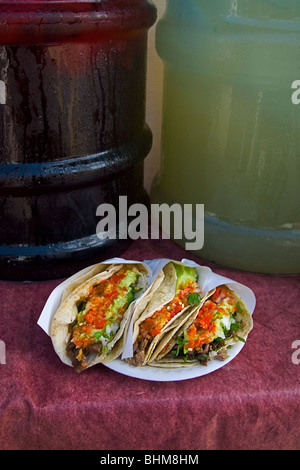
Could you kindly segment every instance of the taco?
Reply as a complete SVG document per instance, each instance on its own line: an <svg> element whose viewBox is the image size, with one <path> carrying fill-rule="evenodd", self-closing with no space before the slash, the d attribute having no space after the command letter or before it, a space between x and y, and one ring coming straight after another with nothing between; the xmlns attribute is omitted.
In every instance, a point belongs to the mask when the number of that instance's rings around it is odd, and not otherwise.
<svg viewBox="0 0 300 470"><path fill-rule="evenodd" d="M245 342L246 337L253 327L252 317L248 311L243 301L233 290L229 289L225 284L216 288L214 292L204 301L203 305L199 308L185 321L184 321L165 336L157 349L156 359L149 365L161 367L181 367L195 365L207 365L208 361L213 359L224 360L228 359L228 350L235 343L239 341Z"/></svg>
<svg viewBox="0 0 300 470"><path fill-rule="evenodd" d="M56 312L52 321L50 333L55 351L64 363L72 366L78 373L98 363L110 362L121 354L124 343L124 334L128 322L135 306L135 301L147 288L147 272L142 264L131 264L108 265L97 267L98 274L93 275L87 279L88 274L82 278L82 283L78 285L78 281L74 281L72 287L68 286L66 290L67 294L63 296L63 301ZM94 269L89 274L94 274Z"/></svg>
<svg viewBox="0 0 300 470"><path fill-rule="evenodd" d="M128 362L136 366L143 366L149 362L151 358L155 357L155 347L169 330L174 328L190 315L200 305L203 300L201 297L201 290L197 282L197 273L195 268L186 266L181 263L177 263L172 261L165 265L148 293L137 307L133 316L133 332L132 336L133 346L133 357L125 359Z"/></svg>

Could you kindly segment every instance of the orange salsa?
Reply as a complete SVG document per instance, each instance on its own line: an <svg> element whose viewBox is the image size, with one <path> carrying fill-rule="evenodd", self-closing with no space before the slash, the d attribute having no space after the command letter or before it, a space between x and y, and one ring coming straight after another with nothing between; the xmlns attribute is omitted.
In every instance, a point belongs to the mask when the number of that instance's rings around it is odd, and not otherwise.
<svg viewBox="0 0 300 470"><path fill-rule="evenodd" d="M77 303L78 310L77 318L72 330L72 340L77 348L84 348L93 343L98 342L100 336L108 336L111 332L107 334L105 331L107 324L119 324L130 302L134 299L131 287L120 284L125 277L128 271L129 267L122 267L119 271L108 278L91 287L88 296ZM138 277L138 270L134 268L135 269Z"/></svg>
<svg viewBox="0 0 300 470"><path fill-rule="evenodd" d="M153 338L161 333L162 329L177 315L185 309L189 304L188 299L190 294L195 293L199 293L199 287L197 283L193 281L189 281L179 286L179 291L170 302L157 311L150 317L147 318L141 323L139 337L141 338L145 337L149 338L149 336Z"/></svg>
<svg viewBox="0 0 300 470"><path fill-rule="evenodd" d="M218 328L217 319L225 316L229 317L235 313L236 309L236 299L228 290L223 287L218 287L213 295L206 301L205 301L193 323L186 331L186 337L188 340L184 347L187 350L194 350L200 349L203 345L208 344L214 339ZM226 304L222 305L225 300Z"/></svg>

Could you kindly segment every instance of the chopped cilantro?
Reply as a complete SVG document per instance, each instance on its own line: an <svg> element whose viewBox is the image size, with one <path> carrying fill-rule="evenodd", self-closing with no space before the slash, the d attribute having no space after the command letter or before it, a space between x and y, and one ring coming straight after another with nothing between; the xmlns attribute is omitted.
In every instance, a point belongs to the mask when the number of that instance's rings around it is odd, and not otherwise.
<svg viewBox="0 0 300 470"><path fill-rule="evenodd" d="M103 330L94 330L94 332L93 334L96 340L99 341L101 337L102 337L109 340L112 339L112 338L114 334L112 330L109 335L105 331L105 327Z"/></svg>
<svg viewBox="0 0 300 470"><path fill-rule="evenodd" d="M108 347L105 345L103 345L102 348L101 352L102 354L106 353L106 356L108 356L110 352Z"/></svg>
<svg viewBox="0 0 300 470"><path fill-rule="evenodd" d="M199 356L198 359L200 363L207 361L209 357L205 354L201 354L200 358Z"/></svg>
<svg viewBox="0 0 300 470"><path fill-rule="evenodd" d="M239 336L236 336L236 338L240 341L245 343L246 342L245 339Z"/></svg>
<svg viewBox="0 0 300 470"><path fill-rule="evenodd" d="M200 305L201 299L201 297L199 293L191 293L188 297L187 301L188 301L189 304L196 305Z"/></svg>
<svg viewBox="0 0 300 470"><path fill-rule="evenodd" d="M241 322L235 322L237 323L232 323L230 327L231 332L232 331L236 331L240 329L241 329Z"/></svg>
<svg viewBox="0 0 300 470"><path fill-rule="evenodd" d="M172 354L175 354L177 357L179 354L181 349L183 349L183 353L185 354L188 352L186 348L184 347L189 341L188 336L186 331L184 331L184 333L183 337L177 337L176 340L177 347L174 353Z"/></svg>
<svg viewBox="0 0 300 470"><path fill-rule="evenodd" d="M223 324L222 328L224 332L225 337L227 337L227 336L229 332L228 328L226 328Z"/></svg>

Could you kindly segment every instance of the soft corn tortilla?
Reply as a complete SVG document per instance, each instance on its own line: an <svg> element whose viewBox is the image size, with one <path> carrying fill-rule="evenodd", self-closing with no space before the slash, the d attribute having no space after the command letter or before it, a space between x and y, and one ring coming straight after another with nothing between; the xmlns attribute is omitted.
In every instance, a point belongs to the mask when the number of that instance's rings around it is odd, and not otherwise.
<svg viewBox="0 0 300 470"><path fill-rule="evenodd" d="M139 329L142 322L147 318L152 316L157 311L170 302L174 298L176 290L177 277L175 268L173 262L169 262L160 272L150 290L141 303L136 308L133 315L133 329L132 342L135 343L139 335ZM160 333L155 337L147 347L144 358L140 366L146 365L152 358L156 357L155 349L157 345L168 332L170 330L172 330L182 323L182 319L190 316L198 307L193 305L185 307L179 314L174 316L162 329ZM136 365L133 358L127 358L126 362Z"/></svg>
<svg viewBox="0 0 300 470"><path fill-rule="evenodd" d="M63 294L61 303L52 320L50 334L54 349L64 364L72 366L72 362L67 353L66 348L70 337L69 326L75 321L77 313L77 309L76 305L79 300L88 296L92 286L98 285L101 281L109 279L112 275L119 271L125 264L110 265L100 264L94 266L87 272L67 286ZM109 351L102 354L91 354L85 368L87 368L99 363L109 362L118 357L122 352L124 345L124 333L125 327L131 316L137 301L133 301L129 306L124 315L119 328L112 340L108 342L106 346ZM140 296L147 289L147 280L146 275L141 274L139 281L141 291ZM134 267L134 264L129 265Z"/></svg>
<svg viewBox="0 0 300 470"><path fill-rule="evenodd" d="M197 359L188 359L185 357L175 357L170 352L176 344L176 338L181 336L193 323L194 320L197 316L202 305L194 311L188 316L186 318L182 317L182 322L165 335L157 348L155 356L149 361L149 365L154 367L169 368L179 368L195 366L201 365ZM243 301L237 293L230 289L239 303L241 311L236 314L236 321L242 321L242 329L238 330L238 336L245 340L253 327L253 322L252 317ZM234 345L241 340L234 337L225 340L225 344L217 353L213 351L209 353L209 360L217 359L222 360L223 353L227 350L228 346ZM215 291L214 289L207 295L205 300L212 296Z"/></svg>

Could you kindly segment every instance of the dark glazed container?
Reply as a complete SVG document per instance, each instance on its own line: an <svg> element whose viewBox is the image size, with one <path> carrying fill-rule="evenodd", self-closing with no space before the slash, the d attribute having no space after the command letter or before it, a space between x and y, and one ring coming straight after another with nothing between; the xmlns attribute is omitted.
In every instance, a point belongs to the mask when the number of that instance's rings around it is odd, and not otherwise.
<svg viewBox="0 0 300 470"><path fill-rule="evenodd" d="M99 204L108 203L118 209L119 196L128 196L128 205L147 201L143 185L143 162L151 147L152 135L145 122L146 53L148 28L156 21L156 8L145 0L56 1L0 1L0 253L0 278L16 280L35 280L64 277L86 265L111 256L117 256L128 246L129 240L100 240L96 234L97 222L96 211Z"/></svg>

